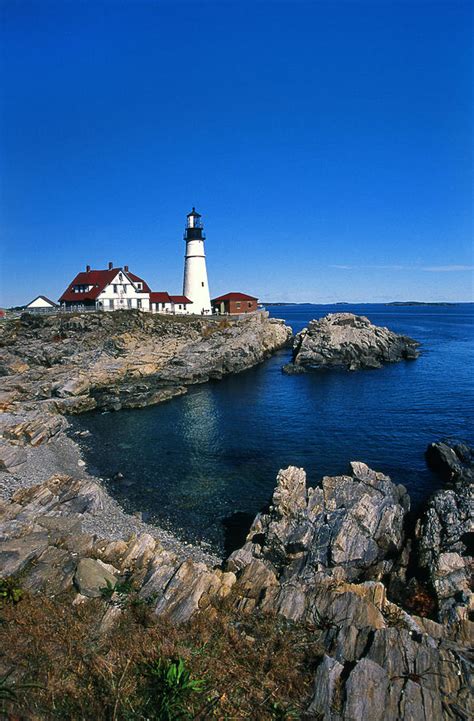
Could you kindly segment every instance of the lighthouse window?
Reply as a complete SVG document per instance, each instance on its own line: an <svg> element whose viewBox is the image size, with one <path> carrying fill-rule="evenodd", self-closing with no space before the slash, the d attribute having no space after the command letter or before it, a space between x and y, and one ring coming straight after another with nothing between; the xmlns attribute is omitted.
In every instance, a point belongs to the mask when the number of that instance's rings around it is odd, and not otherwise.
<svg viewBox="0 0 474 721"><path fill-rule="evenodd" d="M201 283L202 287L204 287L204 282Z"/></svg>

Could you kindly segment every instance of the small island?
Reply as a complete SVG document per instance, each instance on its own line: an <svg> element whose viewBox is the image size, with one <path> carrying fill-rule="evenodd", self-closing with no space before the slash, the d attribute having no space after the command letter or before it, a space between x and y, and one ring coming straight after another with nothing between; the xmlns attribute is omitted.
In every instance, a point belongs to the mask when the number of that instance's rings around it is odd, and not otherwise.
<svg viewBox="0 0 474 721"><path fill-rule="evenodd" d="M451 306L456 306L460 304L452 302L434 302L412 301L394 301L384 304L387 306L398 306L402 307L411 306L440 306L444 307Z"/></svg>
<svg viewBox="0 0 474 721"><path fill-rule="evenodd" d="M417 358L419 354L418 347L420 343L408 337L396 334L386 328L375 326L364 316L358 316L351 313L335 313L318 320L311 321L308 326L295 336L293 348L293 362L284 366L283 371L288 374L299 373L309 369L316 369L326 367L338 367L351 370L380 368L384 363Z"/></svg>

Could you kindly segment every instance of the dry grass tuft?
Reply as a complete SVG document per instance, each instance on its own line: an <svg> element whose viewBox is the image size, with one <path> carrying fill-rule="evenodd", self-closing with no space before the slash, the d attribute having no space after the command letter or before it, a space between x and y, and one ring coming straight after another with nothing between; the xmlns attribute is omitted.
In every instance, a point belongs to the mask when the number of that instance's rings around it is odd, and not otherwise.
<svg viewBox="0 0 474 721"><path fill-rule="evenodd" d="M298 719L307 704L315 662L322 653L314 634L299 626L268 616L259 615L243 616L232 610L229 600L218 609L179 627L155 617L150 608L131 604L123 610L120 620L106 637L100 634L100 621L108 606L106 601L98 599L79 606L72 606L70 597L52 600L45 597L25 595L20 603L2 608L0 630L0 678L11 672L8 683L16 685L15 699L0 699L0 710L8 719L43 719L124 720L166 717L150 714L150 697L145 715L144 706L147 690L147 665L157 661L182 658L193 679L204 681L204 693L194 693L186 698L186 711L175 718L210 719ZM40 688L21 687L27 683L37 684Z"/></svg>

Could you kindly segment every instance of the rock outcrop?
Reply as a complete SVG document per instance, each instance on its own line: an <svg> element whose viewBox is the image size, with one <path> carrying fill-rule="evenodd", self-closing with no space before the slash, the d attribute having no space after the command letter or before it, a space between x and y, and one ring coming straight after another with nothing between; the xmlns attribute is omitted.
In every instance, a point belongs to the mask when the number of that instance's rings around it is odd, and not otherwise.
<svg viewBox="0 0 474 721"><path fill-rule="evenodd" d="M404 520L409 507L409 498L403 486L396 486L385 474L374 472L361 462L353 462L351 476L323 477L320 487L307 488L305 470L293 467L280 471L277 477L277 484L268 513L258 515L253 523L244 546L229 557L228 565L233 570L238 570L254 558L271 563L282 579L292 585L295 580L302 578L308 586L313 586L324 578L352 582L386 578L392 570L404 545Z"/></svg>
<svg viewBox="0 0 474 721"><path fill-rule="evenodd" d="M409 614L387 598L385 580L402 569L407 560L404 548L404 518L409 506L404 488L391 483L390 479L360 463L352 463L352 476L323 479L321 488L307 489L304 470L291 467L279 473L272 503L268 512L256 517L244 546L229 557L227 567L236 573L237 580L232 593L238 608L249 612L258 611L280 614L293 621L302 622L314 629L324 650L315 672L313 695L307 717L331 721L416 719L420 721L469 718L470 699L468 689L470 669L466 646L474 628L466 617L458 617L456 624L444 624Z"/></svg>
<svg viewBox="0 0 474 721"><path fill-rule="evenodd" d="M86 603L100 595L104 596L101 632L106 634L122 613L120 583L133 584L137 594L157 616L165 616L176 624L191 620L200 612L215 617L222 599L238 613L278 614L292 623L302 623L322 650L315 668L313 688L306 717L331 721L415 719L421 721L469 718L469 659L467 647L473 626L466 617L458 616L454 625L411 615L388 599L384 581L403 569L405 536L404 522L410 503L404 488L393 484L388 477L360 463L351 463L351 475L323 479L321 487L307 489L304 470L292 467L279 472L270 510L256 517L243 548L231 554L224 569L178 556L165 549L149 533L131 537L128 541L99 538L81 530L86 516L101 513L105 494L97 483L59 475L40 485L18 491L11 500L0 504L0 567L2 575L17 575L26 589L51 595L65 594L65 602Z"/></svg>
<svg viewBox="0 0 474 721"><path fill-rule="evenodd" d="M474 596L472 592L474 563L474 452L464 444L450 444L443 442L430 444L426 454L428 465L443 477L448 487L435 493L428 502L426 509L417 525L416 533L418 538L418 564L424 572L437 599L439 620L455 622L460 619L466 618L474 612Z"/></svg>
<svg viewBox="0 0 474 721"><path fill-rule="evenodd" d="M419 354L417 349L419 344L409 337L396 334L386 328L375 326L364 316L357 316L350 313L337 313L328 315L320 320L314 320L295 337L293 349L293 364L289 364L282 369L289 374L302 369L314 369L328 367L339 367L351 370L380 368L384 363L417 358Z"/></svg>

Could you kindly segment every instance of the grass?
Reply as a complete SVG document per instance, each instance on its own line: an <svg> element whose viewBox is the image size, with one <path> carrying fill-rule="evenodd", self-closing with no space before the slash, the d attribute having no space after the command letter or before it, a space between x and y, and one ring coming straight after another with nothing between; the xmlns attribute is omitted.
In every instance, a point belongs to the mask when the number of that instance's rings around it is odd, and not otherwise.
<svg viewBox="0 0 474 721"><path fill-rule="evenodd" d="M9 691L1 701L0 709L6 718L66 720L70 719L123 721L153 719L164 721L184 719L279 719L288 721L300 718L310 696L315 664L322 654L316 634L284 620L262 615L243 616L233 610L229 601L179 627L157 618L149 605L130 603L123 608L119 620L107 636L100 634L100 621L110 602L98 598L79 606L72 606L71 597L50 599L25 593L20 602L1 609L5 623L0 626L0 678L7 676Z"/></svg>

